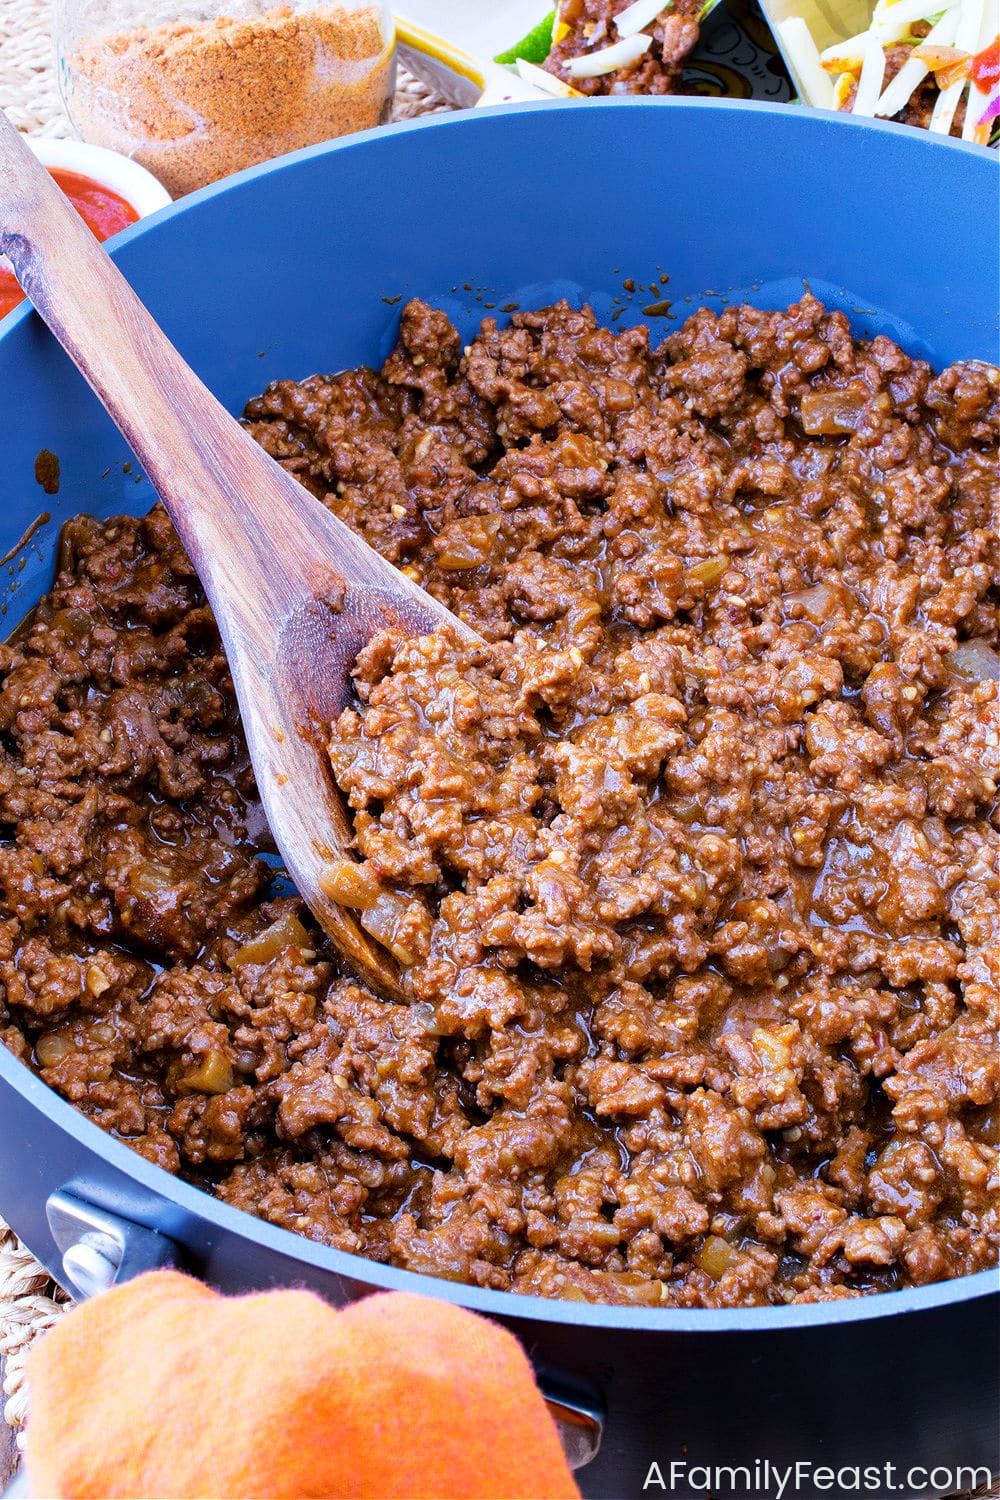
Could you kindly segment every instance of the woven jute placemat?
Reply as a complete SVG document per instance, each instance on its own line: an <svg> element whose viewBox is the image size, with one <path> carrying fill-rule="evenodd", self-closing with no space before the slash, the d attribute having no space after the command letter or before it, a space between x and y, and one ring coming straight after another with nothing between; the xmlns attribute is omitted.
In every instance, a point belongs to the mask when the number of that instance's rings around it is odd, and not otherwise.
<svg viewBox="0 0 1000 1500"><path fill-rule="evenodd" d="M5 1421L20 1434L27 1412L28 1401L24 1373L26 1355L33 1339L50 1327L58 1320L69 1305L66 1297L4 1221L0 1218L0 1354L4 1367L3 1393Z"/></svg>

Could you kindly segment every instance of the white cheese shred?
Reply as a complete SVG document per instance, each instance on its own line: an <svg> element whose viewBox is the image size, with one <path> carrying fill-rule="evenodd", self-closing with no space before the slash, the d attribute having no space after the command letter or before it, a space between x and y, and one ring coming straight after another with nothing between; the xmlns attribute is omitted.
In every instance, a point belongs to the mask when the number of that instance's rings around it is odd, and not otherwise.
<svg viewBox="0 0 1000 1500"><path fill-rule="evenodd" d="M954 45L958 50L973 54L977 46L983 18L984 0L961 0ZM929 123L929 128L932 132L949 135L960 99L969 87L969 80L960 80L940 92ZM966 113L970 113L973 106L969 103Z"/></svg>
<svg viewBox="0 0 1000 1500"><path fill-rule="evenodd" d="M827 72L836 73L860 70L866 33L860 33L841 42L831 45L820 53L821 64Z"/></svg>
<svg viewBox="0 0 1000 1500"><path fill-rule="evenodd" d="M581 97L579 92L551 73L519 57L516 61L516 69L522 80L550 96L561 97Z"/></svg>
<svg viewBox="0 0 1000 1500"><path fill-rule="evenodd" d="M923 82L930 70L920 58L910 57L886 87L874 110L876 116L891 117L904 109L916 88ZM958 12L953 8L940 17L924 40L924 45L952 46L954 42L958 20Z"/></svg>
<svg viewBox="0 0 1000 1500"><path fill-rule="evenodd" d="M613 18L619 37L627 37L640 32L670 6L670 0L636 0Z"/></svg>
<svg viewBox="0 0 1000 1500"><path fill-rule="evenodd" d="M991 91L982 89L972 81L961 137L967 141L979 141L982 145L988 142L990 131L989 124L981 131L978 126L992 98ZM1000 33L1000 0L985 0L979 33L974 50L978 53L986 48Z"/></svg>
<svg viewBox="0 0 1000 1500"><path fill-rule="evenodd" d="M939 14L957 8L962 0L880 0L874 10L870 29L878 38L883 45L892 45L906 37L912 24L920 22L933 21Z"/></svg>
<svg viewBox="0 0 1000 1500"><path fill-rule="evenodd" d="M885 72L885 53L882 45L873 32L865 33L862 45L862 68L853 104L852 111L855 115L869 117L873 116L882 91Z"/></svg>
<svg viewBox="0 0 1000 1500"><path fill-rule="evenodd" d="M817 108L832 109L834 102L833 83L822 67L819 51L804 19L800 17L790 17L777 23L776 30L785 50L798 84L804 103Z"/></svg>
<svg viewBox="0 0 1000 1500"><path fill-rule="evenodd" d="M563 65L565 72L574 78L589 78L605 75L638 60L650 47L653 39L649 35L640 34L626 37L611 45L598 51L568 59Z"/></svg>

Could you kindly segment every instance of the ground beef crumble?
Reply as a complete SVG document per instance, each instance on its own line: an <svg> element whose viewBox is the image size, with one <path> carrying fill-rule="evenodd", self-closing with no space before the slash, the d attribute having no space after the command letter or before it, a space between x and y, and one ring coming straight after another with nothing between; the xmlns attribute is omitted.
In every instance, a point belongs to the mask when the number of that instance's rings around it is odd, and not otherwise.
<svg viewBox="0 0 1000 1500"><path fill-rule="evenodd" d="M442 313L412 302L385 368L273 384L245 414L254 437L336 512L477 630L485 644L378 636L357 662L358 701L331 733L332 769L352 808L361 863L341 872L343 897L405 963L404 1004L380 1000L341 972L299 902L275 896L255 850L267 843L224 658L194 573L164 516L68 524L55 587L0 658L0 1027L9 1046L79 1108L148 1157L252 1213L342 1249L458 1281L579 1300L689 1307L812 1301L935 1281L996 1263L998 939L997 372L972 361L935 374L884 338L853 342L846 320L807 296L787 311L701 311L654 348L644 327L614 333L565 304L484 327L467 350Z"/></svg>
<svg viewBox="0 0 1000 1500"><path fill-rule="evenodd" d="M565 65L569 60L607 48L620 40L614 18L626 8L621 0L561 0L558 11L561 34L543 64L544 68L584 95L662 95L678 92L685 61L698 42L701 18L705 7L702 0L667 0L660 13L641 33L651 38L648 50L634 62L597 77L579 78L567 73Z"/></svg>

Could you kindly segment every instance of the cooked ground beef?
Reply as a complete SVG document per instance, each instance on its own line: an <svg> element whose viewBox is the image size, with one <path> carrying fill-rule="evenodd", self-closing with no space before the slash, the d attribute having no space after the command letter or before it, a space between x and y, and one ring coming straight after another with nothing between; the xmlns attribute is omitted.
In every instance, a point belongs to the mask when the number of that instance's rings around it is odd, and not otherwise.
<svg viewBox="0 0 1000 1500"><path fill-rule="evenodd" d="M138 1151L252 1213L335 1246L458 1281L591 1301L704 1306L809 1301L930 1282L996 1263L998 941L997 371L970 361L936 375L885 338L853 342L847 322L808 296L787 311L700 311L654 349L644 327L614 333L564 304L484 328L466 351L444 314L412 302L385 368L273 385L246 410L253 435L327 504L478 631L484 646L379 636L357 662L358 702L331 734L332 768L353 810L361 866L340 872L344 896L407 959L403 1004L381 1000L343 974L297 901L269 898L259 810L220 642L191 568L164 515L67 526L56 586L1 658L0 963L5 1041L54 1087Z"/></svg>
<svg viewBox="0 0 1000 1500"><path fill-rule="evenodd" d="M627 0L561 0L558 19L568 30L553 47L542 66L584 95L621 94L662 95L677 92L685 60L697 43L699 35L699 19L704 8L703 0L667 0L660 14L642 33L652 38L651 47L637 61L595 78L575 78L565 71L566 60L605 48L620 40L613 18L625 9Z"/></svg>

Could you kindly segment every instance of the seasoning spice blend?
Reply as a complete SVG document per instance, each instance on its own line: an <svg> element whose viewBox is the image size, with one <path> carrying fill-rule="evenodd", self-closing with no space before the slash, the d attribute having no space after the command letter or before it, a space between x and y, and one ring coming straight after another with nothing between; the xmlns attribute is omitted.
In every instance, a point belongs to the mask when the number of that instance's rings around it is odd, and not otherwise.
<svg viewBox="0 0 1000 1500"><path fill-rule="evenodd" d="M239 18L229 14L210 19L174 19L105 34L79 23L66 28L61 39L61 79L68 112L84 139L126 153L154 173L176 197L246 167L308 145L378 124L385 116L394 80L391 24L380 6L368 4L360 7L323 6L300 10L284 5Z"/></svg>

